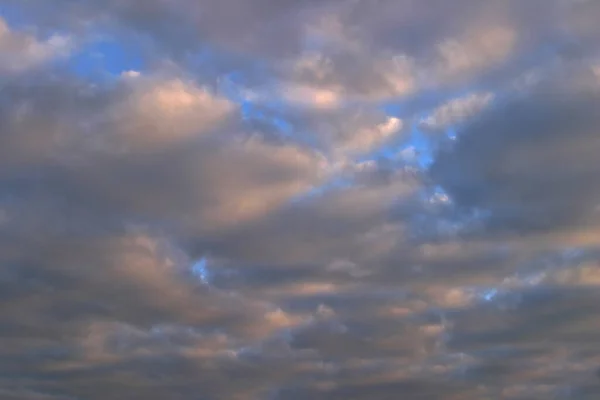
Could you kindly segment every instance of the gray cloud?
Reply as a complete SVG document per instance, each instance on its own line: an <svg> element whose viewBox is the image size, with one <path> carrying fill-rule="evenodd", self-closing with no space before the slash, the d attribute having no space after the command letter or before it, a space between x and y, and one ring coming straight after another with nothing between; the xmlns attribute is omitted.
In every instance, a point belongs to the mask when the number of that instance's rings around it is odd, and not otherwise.
<svg viewBox="0 0 600 400"><path fill-rule="evenodd" d="M146 399L449 399L594 399L598 397L598 286L600 282L596 176L600 171L596 158L600 80L595 1L350 1L149 1L6 0L0 10L0 108L0 354L0 397L19 400ZM139 55L140 65L133 67L102 46L107 40ZM431 167L420 155L431 154ZM455 128L456 138L444 134Z"/></svg>
<svg viewBox="0 0 600 400"><path fill-rule="evenodd" d="M598 196L594 182L598 167L595 155L597 130L598 84L594 76L586 70L574 69L553 79L541 83L529 94L522 98L511 100L491 110L461 132L456 145L439 156L431 172L434 179L441 183L459 205L469 207L480 207L491 211L493 220L500 224L519 229L552 229L558 226L587 223L593 216Z"/></svg>

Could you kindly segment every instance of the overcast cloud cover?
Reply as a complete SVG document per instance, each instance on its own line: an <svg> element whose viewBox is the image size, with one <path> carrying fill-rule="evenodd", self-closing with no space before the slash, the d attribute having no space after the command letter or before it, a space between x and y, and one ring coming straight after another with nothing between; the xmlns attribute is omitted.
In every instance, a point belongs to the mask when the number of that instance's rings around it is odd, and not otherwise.
<svg viewBox="0 0 600 400"><path fill-rule="evenodd" d="M367 400L600 399L600 0L0 0L0 398L7 400Z"/></svg>

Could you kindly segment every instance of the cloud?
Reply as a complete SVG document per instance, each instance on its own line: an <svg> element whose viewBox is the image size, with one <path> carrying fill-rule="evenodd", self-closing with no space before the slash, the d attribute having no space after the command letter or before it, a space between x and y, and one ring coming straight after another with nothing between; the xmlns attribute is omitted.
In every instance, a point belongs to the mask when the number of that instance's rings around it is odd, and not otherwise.
<svg viewBox="0 0 600 400"><path fill-rule="evenodd" d="M597 4L591 1L368 0L364 1L218 0L4 1L0 9L0 327L0 397L11 399L234 399L367 399L598 398L598 254L598 108L599 104Z"/></svg>
<svg viewBox="0 0 600 400"><path fill-rule="evenodd" d="M283 96L290 102L324 109L335 108L338 104L340 100L340 95L335 90L314 88L304 86L294 86L283 89Z"/></svg>
<svg viewBox="0 0 600 400"><path fill-rule="evenodd" d="M348 140L348 142L343 144L343 148L347 148L350 151L367 151L373 149L379 144L398 132L402 129L402 122L400 119L393 117L388 117L385 121L370 129L362 130L356 133L354 137Z"/></svg>
<svg viewBox="0 0 600 400"><path fill-rule="evenodd" d="M323 163L316 152L293 145L272 143L251 132L244 132L240 126L229 128L240 131L238 135L218 132L217 126L229 115L232 122L233 107L225 100L212 97L201 89L186 86L180 81L154 82L150 80L130 84L126 82L116 89L103 93L72 82L51 83L31 89L15 84L10 90L14 91L13 103L3 110L11 116L3 134L7 145L5 162L26 168L23 162L39 164L54 163L61 169L54 172L57 186L78 192L80 204L83 208L96 207L96 212L120 213L145 212L152 217L201 220L202 229L239 223L277 207L292 197L309 189L318 182ZM48 196L55 189L49 187ZM45 96L54 100L47 103ZM138 180L144 174L147 178Z"/></svg>
<svg viewBox="0 0 600 400"><path fill-rule="evenodd" d="M120 105L115 105L113 114L122 114L114 117L124 120L122 125L129 125L124 130L137 138L140 145L157 146L165 146L165 141L178 141L185 140L188 135L200 134L204 131L209 131L233 112L234 106L225 99L211 94L207 89L197 87L192 83L187 83L179 79L174 79L154 82L149 78L150 82L144 82L144 77L134 77L133 85L133 93Z"/></svg>
<svg viewBox="0 0 600 400"><path fill-rule="evenodd" d="M598 85L590 81L590 74L584 71L577 77L559 82L544 80L524 97L493 108L482 117L459 133L461 138L452 149L440 155L431 172L458 203L465 206L489 209L498 223L521 230L536 229L553 229L557 227L581 224L593 218L597 196L590 180L598 168L593 156L597 126L595 109L598 99Z"/></svg>
<svg viewBox="0 0 600 400"><path fill-rule="evenodd" d="M462 123L485 109L493 99L493 94L489 93L474 93L469 95L451 100L435 109L431 114L421 120L419 124L423 128L427 130L437 131L445 129L454 125Z"/></svg>
<svg viewBox="0 0 600 400"><path fill-rule="evenodd" d="M412 94L417 88L414 60L401 53L397 54L391 53L373 54L360 43L355 43L352 48L341 51L337 48L333 51L327 48L319 50L311 50L303 52L289 63L284 65L283 72L287 79L298 83L290 88L299 94L299 89L303 89L307 95L310 87L316 86L323 89L314 91L322 94L321 99L326 92L330 94L327 102L321 105L331 107L346 103L364 103L379 102ZM365 62L368 57L370 62Z"/></svg>
<svg viewBox="0 0 600 400"><path fill-rule="evenodd" d="M442 79L447 79L460 78L461 76L468 75L499 63L503 61L509 56L515 45L516 39L516 33L508 27L491 27L480 28L474 29L466 34L464 39L447 39L438 44L437 51L439 59L439 63L436 69L436 74Z"/></svg>
<svg viewBox="0 0 600 400"><path fill-rule="evenodd" d="M2 61L0 64L0 72L5 73L17 73L37 66L55 58L67 56L71 50L73 46L72 40L68 37L55 34L44 40L40 40L34 36L25 32L11 30L5 20L0 15L0 57Z"/></svg>

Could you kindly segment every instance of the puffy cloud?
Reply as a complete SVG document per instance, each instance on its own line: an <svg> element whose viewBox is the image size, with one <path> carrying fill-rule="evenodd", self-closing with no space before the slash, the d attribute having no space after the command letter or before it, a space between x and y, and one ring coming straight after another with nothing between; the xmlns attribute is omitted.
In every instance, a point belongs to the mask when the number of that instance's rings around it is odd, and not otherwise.
<svg viewBox="0 0 600 400"><path fill-rule="evenodd" d="M55 34L44 40L40 40L30 33L11 30L6 21L0 15L0 73L17 73L37 66L54 58L67 56L73 46L72 40L68 37Z"/></svg>
<svg viewBox="0 0 600 400"><path fill-rule="evenodd" d="M342 145L342 148L346 148L349 152L358 151L368 151L374 148L379 144L398 132L402 129L402 122L400 119L393 117L388 117L385 121L370 129L361 130L354 135L347 142Z"/></svg>
<svg viewBox="0 0 600 400"><path fill-rule="evenodd" d="M351 49L343 51L314 50L302 53L290 63L284 65L283 72L285 76L293 82L297 82L291 88L287 89L289 100L295 100L308 97L310 88L316 86L312 93L315 105L329 108L342 105L346 103L364 103L379 102L397 98L401 98L411 94L418 89L414 61L406 55L387 52L380 54L373 54L362 45L356 43ZM301 92L305 96L300 97Z"/></svg>
<svg viewBox="0 0 600 400"><path fill-rule="evenodd" d="M185 140L192 135L212 130L233 111L234 107L229 101L212 94L205 88L199 88L191 83L187 83L179 79L174 79L155 82L148 82L142 77L132 76L136 79L131 83L134 92L120 104L115 105L112 111L115 117L123 120L125 135L129 133L142 145L155 146L163 146L168 142Z"/></svg>
<svg viewBox="0 0 600 400"><path fill-rule="evenodd" d="M309 189L318 182L323 163L316 152L290 144L271 143L251 132L236 134L222 133L215 129L228 115L232 116L232 106L225 100L212 97L204 90L184 86L181 81L151 82L124 86L103 94L69 82L30 89L17 84L12 87L14 103L2 110L11 116L3 134L7 145L5 162L55 163L63 168L55 177L57 185L70 186L89 202L82 207L113 207L105 212L146 212L154 218L164 216L194 220L204 229L241 222L262 214ZM44 96L59 95L51 103L45 103ZM230 125L228 129L241 130L240 126Z"/></svg>

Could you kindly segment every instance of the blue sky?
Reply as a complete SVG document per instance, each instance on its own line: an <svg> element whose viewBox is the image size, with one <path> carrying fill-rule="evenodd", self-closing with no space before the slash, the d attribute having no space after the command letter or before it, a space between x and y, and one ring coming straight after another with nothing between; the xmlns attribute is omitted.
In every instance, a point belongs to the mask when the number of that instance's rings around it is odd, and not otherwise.
<svg viewBox="0 0 600 400"><path fill-rule="evenodd" d="M127 47L120 43L118 39L99 39L88 44L70 57L68 64L74 73L87 78L100 74L109 74L113 76L117 76L126 71L144 71L144 64L143 57L139 54L136 48L132 46Z"/></svg>

